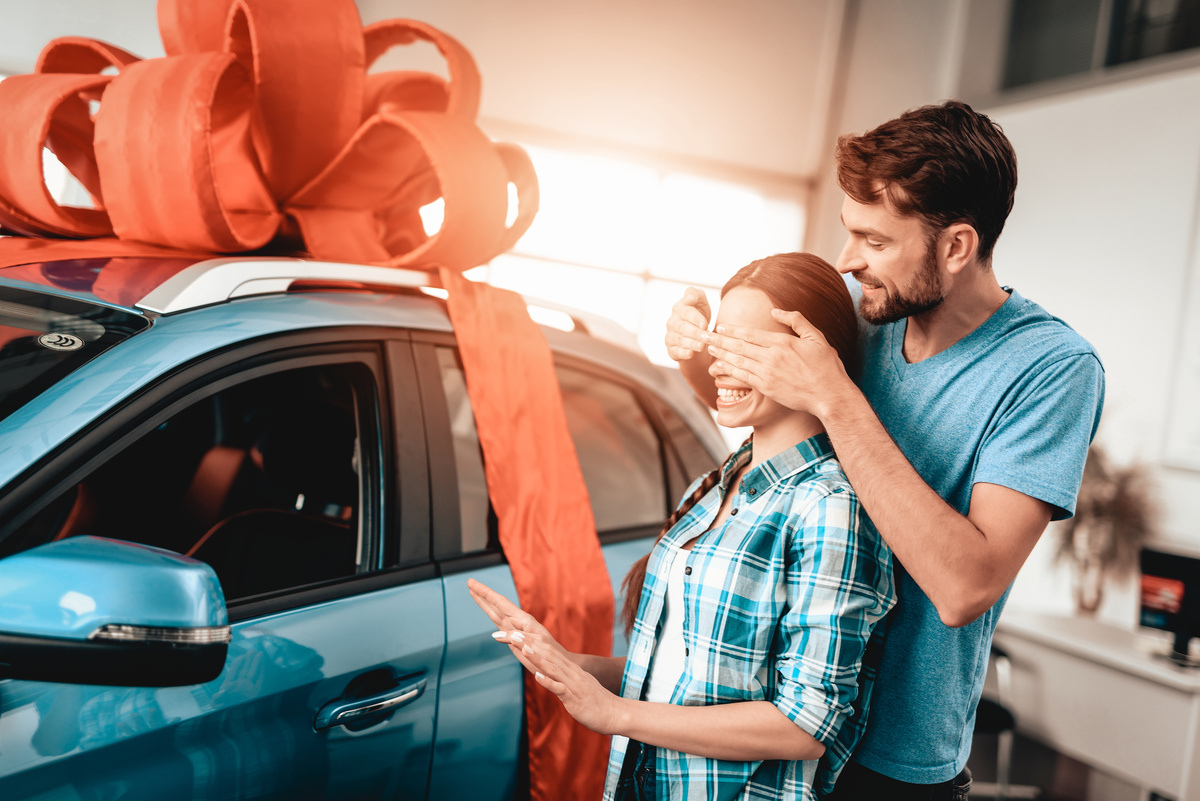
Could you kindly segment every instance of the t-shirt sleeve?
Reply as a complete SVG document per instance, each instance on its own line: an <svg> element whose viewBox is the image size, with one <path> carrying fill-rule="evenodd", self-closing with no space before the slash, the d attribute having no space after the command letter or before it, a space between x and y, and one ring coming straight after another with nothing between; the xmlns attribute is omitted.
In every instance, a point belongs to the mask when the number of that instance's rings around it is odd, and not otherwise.
<svg viewBox="0 0 1200 801"><path fill-rule="evenodd" d="M821 743L831 744L853 709L862 661L872 630L896 602L890 551L867 520L854 493L840 490L818 500L805 509L789 539L786 589L788 610L778 624L775 650L775 668L779 674L773 704Z"/></svg>
<svg viewBox="0 0 1200 801"><path fill-rule="evenodd" d="M1042 370L1023 387L984 440L972 483L991 483L1007 487L1055 506L1052 519L1058 520L1073 516L1088 448L1096 432L1102 409L1105 385L1103 368L1094 354L1087 353L1060 359Z"/></svg>

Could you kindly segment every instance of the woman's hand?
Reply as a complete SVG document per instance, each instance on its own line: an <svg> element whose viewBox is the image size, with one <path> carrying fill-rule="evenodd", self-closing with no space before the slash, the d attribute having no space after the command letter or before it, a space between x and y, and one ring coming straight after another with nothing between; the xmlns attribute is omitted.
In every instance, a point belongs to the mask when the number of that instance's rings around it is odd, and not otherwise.
<svg viewBox="0 0 1200 801"><path fill-rule="evenodd" d="M522 640L522 661L533 672L538 683L557 696L572 717L586 727L601 734L617 734L619 713L623 700L608 690L590 673L578 664L556 643L533 634L523 635L518 633L514 635Z"/></svg>
<svg viewBox="0 0 1200 801"><path fill-rule="evenodd" d="M525 659L522 650L524 635L536 635L543 641L549 643L566 653L549 632L538 620L501 594L473 579L468 579L468 588L472 598L499 630L492 635L497 641L509 644L514 656L532 671Z"/></svg>

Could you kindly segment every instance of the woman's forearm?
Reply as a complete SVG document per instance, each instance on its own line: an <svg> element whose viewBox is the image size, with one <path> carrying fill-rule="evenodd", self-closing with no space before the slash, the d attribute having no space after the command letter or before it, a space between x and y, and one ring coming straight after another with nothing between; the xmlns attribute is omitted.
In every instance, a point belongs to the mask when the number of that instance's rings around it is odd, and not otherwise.
<svg viewBox="0 0 1200 801"><path fill-rule="evenodd" d="M604 688L615 695L619 695L626 661L626 657L608 657L586 654L572 654L572 658L576 664L593 676Z"/></svg>
<svg viewBox="0 0 1200 801"><path fill-rule="evenodd" d="M824 745L794 723L769 701L753 701L704 706L686 706L619 699L620 705L615 722L615 732L647 744L710 758L734 761L783 760L807 760L819 758L824 752Z"/></svg>

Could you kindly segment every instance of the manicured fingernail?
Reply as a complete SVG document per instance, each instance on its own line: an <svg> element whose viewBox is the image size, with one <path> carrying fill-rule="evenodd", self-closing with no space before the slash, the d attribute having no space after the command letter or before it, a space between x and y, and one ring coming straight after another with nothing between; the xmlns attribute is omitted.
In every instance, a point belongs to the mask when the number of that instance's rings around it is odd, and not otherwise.
<svg viewBox="0 0 1200 801"><path fill-rule="evenodd" d="M524 652L528 654L533 654L534 650L532 646L528 644L526 644L523 649Z"/></svg>
<svg viewBox="0 0 1200 801"><path fill-rule="evenodd" d="M719 334L724 334L726 329L724 325L718 325L715 329L715 331Z"/></svg>
<svg viewBox="0 0 1200 801"><path fill-rule="evenodd" d="M496 631L491 634L492 638L497 639L495 640L500 640L506 636L506 632L500 631Z"/></svg>
<svg viewBox="0 0 1200 801"><path fill-rule="evenodd" d="M544 680L545 678L544 674L540 672L535 672L535 676L540 680Z"/></svg>
<svg viewBox="0 0 1200 801"><path fill-rule="evenodd" d="M524 642L526 636L521 632L517 631L510 634L509 638L511 642L519 644Z"/></svg>

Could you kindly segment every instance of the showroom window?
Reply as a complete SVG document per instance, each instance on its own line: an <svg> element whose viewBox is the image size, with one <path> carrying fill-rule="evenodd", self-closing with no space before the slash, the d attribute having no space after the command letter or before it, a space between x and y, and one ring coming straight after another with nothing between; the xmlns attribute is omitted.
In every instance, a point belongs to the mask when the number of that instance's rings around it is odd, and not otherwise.
<svg viewBox="0 0 1200 801"><path fill-rule="evenodd" d="M1107 68L1189 50L1200 47L1200 0L1012 0L1002 88L1011 89L1069 76L1100 72Z"/></svg>
<svg viewBox="0 0 1200 801"><path fill-rule="evenodd" d="M738 269L758 257L800 249L805 234L804 185L761 180L760 176L731 168L720 172L696 168L654 166L651 159L643 160L524 144L537 170L541 196L538 217L513 250L467 275L533 297L609 317L634 334L648 357L661 364L671 364L663 344L664 326L672 305L689 285L704 289L715 306L721 285ZM426 228L432 232L441 224L438 204L425 209Z"/></svg>

